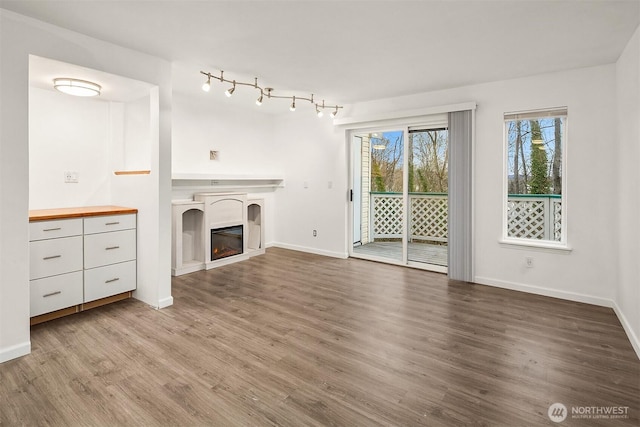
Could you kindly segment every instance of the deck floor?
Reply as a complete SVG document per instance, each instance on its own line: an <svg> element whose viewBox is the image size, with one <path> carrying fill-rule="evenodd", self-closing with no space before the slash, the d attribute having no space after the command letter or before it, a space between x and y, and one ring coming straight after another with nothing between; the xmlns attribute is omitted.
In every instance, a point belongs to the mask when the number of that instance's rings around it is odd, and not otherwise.
<svg viewBox="0 0 640 427"><path fill-rule="evenodd" d="M426 263L441 266L447 266L448 254L448 246L423 243L410 242L408 246L408 257L410 261ZM354 246L353 250L355 254L383 257L398 261L402 261L402 242L373 242L358 246Z"/></svg>

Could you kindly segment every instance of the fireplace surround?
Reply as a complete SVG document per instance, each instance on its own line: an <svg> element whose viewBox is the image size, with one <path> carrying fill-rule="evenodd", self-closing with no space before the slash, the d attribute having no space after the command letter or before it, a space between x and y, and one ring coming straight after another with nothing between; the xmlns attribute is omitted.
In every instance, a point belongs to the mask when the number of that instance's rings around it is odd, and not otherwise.
<svg viewBox="0 0 640 427"><path fill-rule="evenodd" d="M264 199L249 199L246 193L195 193L192 200L173 200L172 205L172 275L177 276L205 269L209 269L247 259L265 253L264 206Z"/></svg>

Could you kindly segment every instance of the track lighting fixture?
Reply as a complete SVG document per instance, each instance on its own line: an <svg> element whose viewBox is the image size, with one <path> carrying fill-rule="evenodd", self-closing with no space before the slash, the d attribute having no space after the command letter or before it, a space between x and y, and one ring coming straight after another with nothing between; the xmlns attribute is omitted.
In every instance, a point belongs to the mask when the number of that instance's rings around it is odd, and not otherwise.
<svg viewBox="0 0 640 427"><path fill-rule="evenodd" d="M278 95L273 95L274 89L269 87L262 87L258 85L258 80L256 77L253 83L247 83L234 80L229 80L224 77L224 72L220 70L220 75L216 76L204 71L199 72L208 78L201 88L205 91L209 93L211 78L215 79L223 83L231 83L232 87L226 90L225 93L227 97L231 97L235 90L237 85L248 86L260 90L260 94L256 101L256 105L261 106L265 95L269 99L276 98L285 99L289 99L292 101L290 105L290 111L296 111L296 100L301 100L308 101L314 105L316 113L318 117L323 117L325 108L335 109L330 114L331 118L335 117L339 109L343 108L343 106L335 105L325 105L324 99L321 103L316 103L313 94L309 97L290 96Z"/></svg>
<svg viewBox="0 0 640 427"><path fill-rule="evenodd" d="M210 91L211 83L211 77L208 77L206 82L203 84L202 88L205 92L209 92Z"/></svg>

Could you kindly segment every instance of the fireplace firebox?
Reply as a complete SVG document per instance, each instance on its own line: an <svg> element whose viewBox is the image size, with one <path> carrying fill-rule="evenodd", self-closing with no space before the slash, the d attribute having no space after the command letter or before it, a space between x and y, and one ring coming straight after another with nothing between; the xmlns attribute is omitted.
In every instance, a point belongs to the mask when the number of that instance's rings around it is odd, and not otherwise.
<svg viewBox="0 0 640 427"><path fill-rule="evenodd" d="M243 252L243 225L236 225L238 226L233 226L214 229L211 230L211 261L212 261L244 253Z"/></svg>

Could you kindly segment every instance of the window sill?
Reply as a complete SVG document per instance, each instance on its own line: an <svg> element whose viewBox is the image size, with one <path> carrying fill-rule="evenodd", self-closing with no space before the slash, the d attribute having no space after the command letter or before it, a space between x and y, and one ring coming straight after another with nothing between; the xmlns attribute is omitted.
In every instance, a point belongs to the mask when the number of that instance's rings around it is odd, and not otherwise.
<svg viewBox="0 0 640 427"><path fill-rule="evenodd" d="M564 252L571 252L573 249L569 246L567 244L548 241L538 241L519 239L500 239L499 242L500 245L506 247L524 249L537 249L547 251L545 250Z"/></svg>

